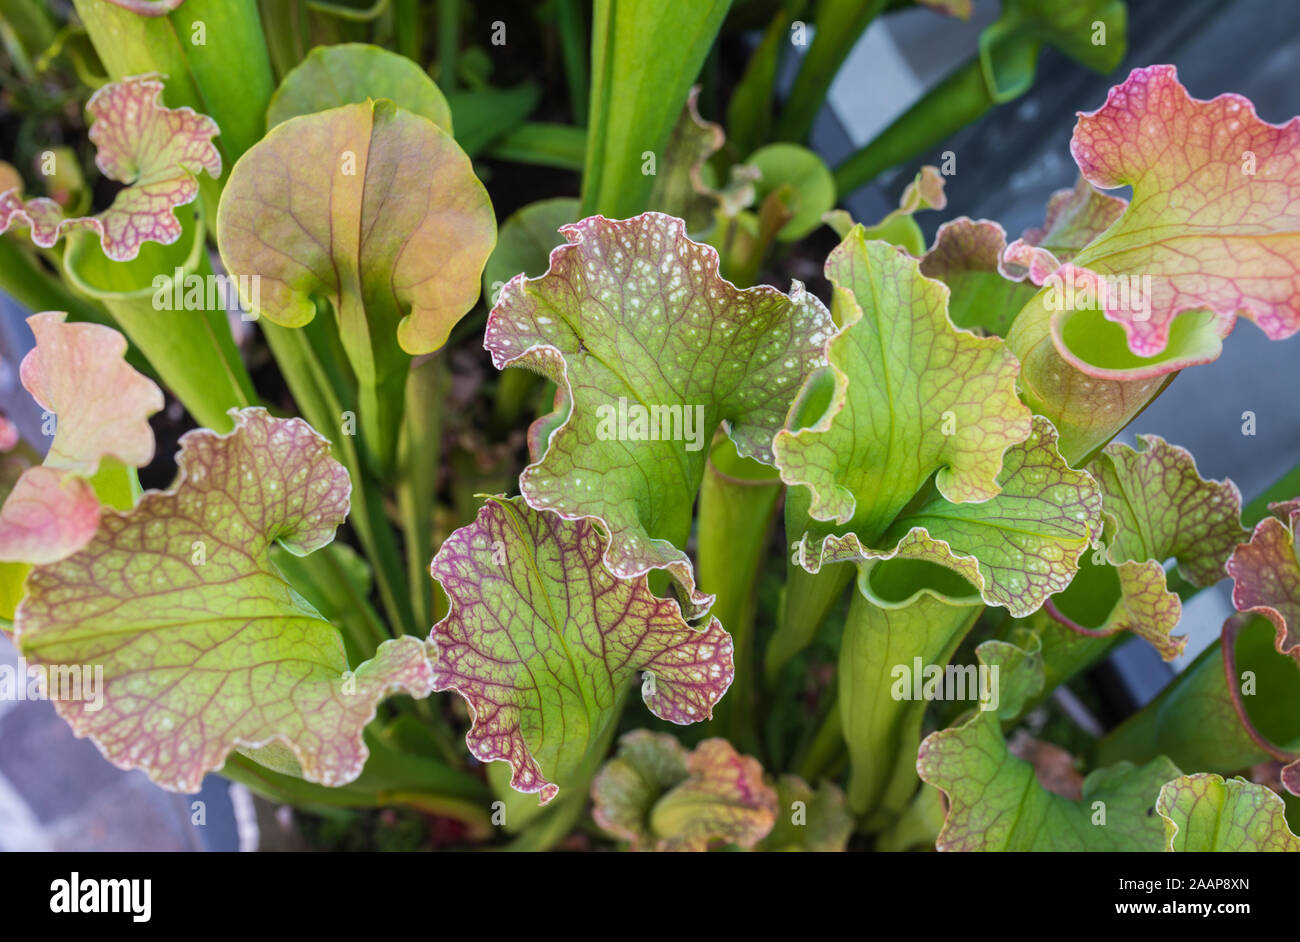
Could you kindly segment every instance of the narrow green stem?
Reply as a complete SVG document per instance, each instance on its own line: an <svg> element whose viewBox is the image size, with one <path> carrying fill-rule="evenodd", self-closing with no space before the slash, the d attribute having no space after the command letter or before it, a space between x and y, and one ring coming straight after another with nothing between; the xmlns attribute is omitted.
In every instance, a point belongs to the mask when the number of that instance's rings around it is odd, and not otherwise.
<svg viewBox="0 0 1300 942"><path fill-rule="evenodd" d="M799 762L797 763L798 773L806 782L815 783L836 760L844 754L845 747L839 703L836 696Z"/></svg>
<svg viewBox="0 0 1300 942"><path fill-rule="evenodd" d="M399 53L423 66L424 20L421 14L419 0L394 0L393 9L393 28L396 46Z"/></svg>
<svg viewBox="0 0 1300 942"><path fill-rule="evenodd" d="M884 170L912 159L986 113L995 104L976 57L958 69L925 95L874 139L835 169L834 176L837 192L841 198L873 180Z"/></svg>
<svg viewBox="0 0 1300 942"><path fill-rule="evenodd" d="M574 123L580 127L586 125L589 97L589 53L590 41L587 31L583 6L578 0L557 0L556 11L561 50L569 92Z"/></svg>
<svg viewBox="0 0 1300 942"><path fill-rule="evenodd" d="M445 362L441 354L435 354L413 366L406 385L403 425L399 448L397 498L405 537L407 567L416 623L426 629L432 622L433 585L429 570L432 553L432 538L434 499L440 452L441 418L446 386Z"/></svg>
<svg viewBox="0 0 1300 942"><path fill-rule="evenodd" d="M801 142L807 138L835 77L844 61L860 36L885 6L888 0L821 0L816 11L816 29L813 43L802 63L777 125L776 137L781 140Z"/></svg>
<svg viewBox="0 0 1300 942"><path fill-rule="evenodd" d="M305 329L285 328L263 321L263 332L297 404L312 425L332 440L336 454L348 470L353 483L351 522L371 563L381 600L392 624L401 633L420 635L403 576L404 572L396 538L383 510L381 493L361 458L353 435L342 424L347 411L317 362Z"/></svg>
<svg viewBox="0 0 1300 942"><path fill-rule="evenodd" d="M450 93L456 89L456 63L460 41L460 0L437 0L437 42L438 84L443 93Z"/></svg>
<svg viewBox="0 0 1300 942"><path fill-rule="evenodd" d="M767 557L770 533L782 487L774 469L740 457L730 439L722 436L713 446L700 491L697 536L697 561L701 590L717 596L711 612L733 638L734 679L728 694L717 705L709 725L712 734L723 735L745 751L757 751L759 742L755 719L758 709L755 686L754 657L758 578Z"/></svg>

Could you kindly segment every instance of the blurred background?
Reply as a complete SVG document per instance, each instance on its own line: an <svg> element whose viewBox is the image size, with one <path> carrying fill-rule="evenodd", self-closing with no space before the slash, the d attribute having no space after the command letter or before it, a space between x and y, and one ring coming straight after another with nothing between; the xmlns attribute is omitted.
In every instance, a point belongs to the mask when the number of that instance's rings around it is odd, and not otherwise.
<svg viewBox="0 0 1300 942"><path fill-rule="evenodd" d="M1300 3L1265 0L1129 0L1128 55L1111 76L1098 76L1045 46L1031 92L993 111L911 163L840 200L858 220L878 220L897 205L902 188L922 164L939 164L944 150L956 153L957 173L946 179L948 207L916 217L930 239L941 222L962 215L999 221L1011 237L1040 222L1050 193L1073 184L1078 172L1067 151L1076 111L1097 109L1132 67L1173 62L1190 94L1205 99L1230 90L1250 98L1263 118L1279 124L1300 113ZM0 850L233 850L295 845L287 815L256 804L247 791L210 775L199 795L181 797L158 790L140 772L124 773L107 764L89 742L76 740L47 702L0 702ZM1155 433L1192 451L1206 477L1232 477L1248 501L1300 460L1300 338L1270 343L1252 323L1241 321L1217 362L1188 371L1120 437L1130 442L1134 433ZM963 23L917 7L877 18L858 42L815 124L811 143L831 167L869 140L975 50L980 30L997 18L998 0L975 0L972 20ZM1169 666L1144 642L1122 644L1090 678L1129 710L1145 702L1216 637L1230 607L1227 581L1198 595L1185 609L1182 630L1190 639L1184 656ZM22 308L0 295L0 409L17 422L27 441L39 441L40 411L17 382L17 365L32 343ZM576 175L556 173L550 181L557 196L576 194ZM741 62L758 33L738 37L728 59ZM789 84L801 47L788 46L782 70ZM0 636L0 664L17 664L16 651ZM18 90L10 86L0 96L0 123L4 123L6 104ZM1256 434L1243 435L1243 413L1254 413ZM518 169L503 163L497 173Z"/></svg>

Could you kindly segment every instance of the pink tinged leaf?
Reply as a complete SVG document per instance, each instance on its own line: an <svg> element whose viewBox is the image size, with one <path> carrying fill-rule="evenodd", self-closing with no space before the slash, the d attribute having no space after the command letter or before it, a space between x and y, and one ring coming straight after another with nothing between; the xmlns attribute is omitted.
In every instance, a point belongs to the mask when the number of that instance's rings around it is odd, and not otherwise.
<svg viewBox="0 0 1300 942"><path fill-rule="evenodd" d="M1182 312L1203 309L1215 315L1219 337L1227 334L1239 314L1255 321L1271 339L1282 339L1300 330L1300 203L1300 117L1279 126L1258 119L1251 101L1230 93L1206 102L1191 98L1179 82L1174 66L1163 65L1134 70L1126 82L1112 89L1103 108L1079 117L1070 148L1086 180L1101 188L1133 185L1133 202L1117 222L1076 256L1075 265L1104 275L1132 273L1151 276L1150 312L1111 297L1106 304L1105 317L1123 325L1132 353L1148 358L1165 351L1174 319Z"/></svg>
<svg viewBox="0 0 1300 942"><path fill-rule="evenodd" d="M616 714L616 705L638 672L643 672L642 697L655 716L683 725L707 719L733 678L731 639L715 618L702 630L689 626L675 601L655 598L643 577L613 576L602 563L607 541L589 520L572 521L530 508L521 498L491 498L472 524L454 532L436 554L430 570L451 598L450 613L432 629L435 690L455 689L469 704L474 721L465 741L480 762L507 761L512 768L511 786L523 793L538 793L542 805L550 801L581 765L588 749Z"/></svg>
<svg viewBox="0 0 1300 942"><path fill-rule="evenodd" d="M936 167L924 164L913 180L906 186L900 199L899 211L908 214L914 214L921 210L941 210L946 208L947 202L944 178Z"/></svg>
<svg viewBox="0 0 1300 942"><path fill-rule="evenodd" d="M755 758L738 754L726 739L714 738L702 741L687 759L690 776L662 797L651 812L651 828L658 834L664 835L659 848L666 851L706 851L713 844L729 844L750 849L772 830L777 810L777 793L764 782L763 769Z"/></svg>
<svg viewBox="0 0 1300 942"><path fill-rule="evenodd" d="M920 262L921 275L947 282L947 276L965 272L996 272L1006 241L1005 230L996 222L988 220L974 220L964 216L942 223L937 230L934 243Z"/></svg>
<svg viewBox="0 0 1300 942"><path fill-rule="evenodd" d="M1026 230L1020 238L1005 248L1001 260L1001 270L1006 277L1016 280L1029 279L1034 285L1040 285L1064 263L1070 261L1088 244L1107 230L1123 213L1128 204L1125 200L1101 193L1081 177L1074 188L1057 191L1049 200L1043 226Z"/></svg>
<svg viewBox="0 0 1300 942"><path fill-rule="evenodd" d="M179 8L185 0L109 0L107 1L129 11L145 17L157 17L164 16L171 11Z"/></svg>
<svg viewBox="0 0 1300 942"><path fill-rule="evenodd" d="M54 468L42 466L28 469L19 479L0 509L0 562L21 562L38 565L54 562L75 552L91 540L99 523L100 505L90 485L84 478Z"/></svg>
<svg viewBox="0 0 1300 942"><path fill-rule="evenodd" d="M56 433L44 464L82 474L92 474L103 457L112 457L132 467L141 467L153 460L155 444L148 417L161 410L165 399L156 384L133 369L124 359L128 341L116 330L92 323L67 323L64 312L44 312L27 318L37 343L20 364L20 377L25 388L43 408L57 415Z"/></svg>
<svg viewBox="0 0 1300 942"><path fill-rule="evenodd" d="M725 739L716 738L703 741L690 753L672 736L638 729L621 737L617 756L607 762L592 782L593 815L598 825L609 834L629 842L631 850L682 851L703 851L722 843L750 849L771 831L776 819L778 794L765 782L761 766L753 757L739 755ZM809 796L812 791L796 779Z"/></svg>
<svg viewBox="0 0 1300 942"><path fill-rule="evenodd" d="M0 413L0 452L12 450L18 443L20 436L16 425L2 413Z"/></svg>
<svg viewBox="0 0 1300 942"><path fill-rule="evenodd" d="M99 502L86 478L96 472L102 458L111 457L129 466L143 466L153 459L154 437L147 418L161 409L165 401L157 386L125 362L126 339L114 329L95 324L67 323L64 312L44 312L27 318L37 343L20 364L20 380L39 404L57 416L56 432L43 466L25 470L0 509L0 561L46 564L62 559L88 544L100 518Z"/></svg>
<svg viewBox="0 0 1300 942"><path fill-rule="evenodd" d="M1234 581L1233 602L1238 611L1256 613L1268 618L1276 629L1276 650L1300 662L1300 555L1297 551L1296 537L1300 520L1300 503L1291 502L1270 505L1270 510L1285 517L1270 516L1258 523L1248 542L1239 545L1227 563L1227 571Z"/></svg>
<svg viewBox="0 0 1300 942"><path fill-rule="evenodd" d="M170 109L160 104L163 83L154 75L140 75L106 85L93 95L86 108L92 125L88 135L97 148L96 164L108 179L127 184L108 209L94 216L65 218L58 203L42 197L23 202L16 189L0 194L0 233L15 225L29 226L34 243L45 248L52 247L62 235L82 228L98 234L106 256L116 261L133 260L144 242L171 244L181 236L181 225L174 213L175 207L193 202L199 191L197 175L204 170L215 179L221 177L221 155L211 140L220 130L212 119L189 108Z"/></svg>
<svg viewBox="0 0 1300 942"><path fill-rule="evenodd" d="M534 369L556 382L571 408L559 426L551 415L534 429L547 428L545 454L523 471L519 488L530 505L571 519L594 518L611 534L605 562L619 578L631 578L655 569L668 569L681 589L690 617L707 610L712 598L697 590L690 560L682 550L691 526L691 508L704 473L709 439L723 421L742 455L772 464L772 439L804 378L822 363L822 347L832 327L828 311L798 284L788 296L768 286L739 290L719 276L716 250L688 239L682 221L656 212L621 221L595 216L561 229L569 243L552 251L549 271L538 279L515 278L504 287L488 321L484 343L499 370L513 365ZM683 419L697 419L694 444L683 434L658 435L665 419L655 425L656 436L636 437L601 421L606 409L617 412L621 403L677 410Z"/></svg>
<svg viewBox="0 0 1300 942"><path fill-rule="evenodd" d="M220 768L232 750L254 751L277 742L290 750L306 779L328 785L343 785L359 775L368 754L361 734L383 696L400 691L420 698L431 691L432 671L420 640L407 637L383 643L374 658L350 672L339 632L296 594L269 561L270 545L276 541L297 556L327 545L347 513L350 491L347 473L329 454L329 444L302 421L274 419L261 408L232 412L236 429L226 436L199 429L182 437L177 484L168 492L150 491L126 514L106 510L93 540L73 557L33 570L15 620L15 641L29 661L50 667L102 671L102 703L88 697L58 700L56 708L78 736L91 738L110 762L124 769L142 768L159 786L183 792L195 791L206 773Z"/></svg>
<svg viewBox="0 0 1300 942"><path fill-rule="evenodd" d="M617 755L607 761L592 781L593 818L605 833L628 842L632 851L656 849L658 839L651 828L650 816L652 808L663 794L689 777L688 752L673 735L634 729L620 737Z"/></svg>

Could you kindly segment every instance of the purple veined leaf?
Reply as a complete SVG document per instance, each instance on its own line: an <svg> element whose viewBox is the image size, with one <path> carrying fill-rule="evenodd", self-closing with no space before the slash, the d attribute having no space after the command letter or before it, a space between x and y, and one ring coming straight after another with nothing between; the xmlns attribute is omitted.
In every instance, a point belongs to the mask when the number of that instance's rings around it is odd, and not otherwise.
<svg viewBox="0 0 1300 942"><path fill-rule="evenodd" d="M1176 778L1162 786L1155 808L1164 824L1166 837L1165 850L1179 852L1300 852L1300 839L1288 827L1283 800L1268 788L1239 777L1227 780L1215 773L1200 773Z"/></svg>
<svg viewBox="0 0 1300 942"><path fill-rule="evenodd" d="M1164 756L1138 768L1126 762L1092 772L1082 783L1082 798L1074 801L1053 792L1037 780L1035 766L1011 753L1001 731L1001 720L1016 713L1043 685L1043 665L1036 638L1028 650L1000 640L979 645L976 655L999 689L999 709L979 710L963 724L930 734L921 745L916 768L923 781L944 791L948 798L948 813L935 847L942 851L1157 851L1162 849L1163 827L1151 810L1164 783L1180 775L1180 770Z"/></svg>
<svg viewBox="0 0 1300 942"><path fill-rule="evenodd" d="M214 120L187 107L172 110L160 104L163 82L156 75L140 75L106 85L93 94L86 108L91 124L89 136L97 149L96 164L107 178L125 184L108 209L87 217L65 217L61 205L43 196L25 201L17 188L0 193L0 233L16 226L29 227L33 243L49 249L66 233L84 229L97 233L105 255L116 262L135 259L143 242L171 244L180 238L182 227L173 210L194 201L199 191L198 173L206 172L215 179L221 176L221 155L211 139L220 132Z"/></svg>
<svg viewBox="0 0 1300 942"><path fill-rule="evenodd" d="M680 851L707 851L711 845L731 845L752 850L772 830L779 810L778 793L764 781L763 769L756 759L738 754L725 738L706 739L689 753L673 736L638 730L622 736L617 755L606 763L591 784L595 820L606 832L629 843L631 850Z"/></svg>
<svg viewBox="0 0 1300 942"><path fill-rule="evenodd" d="M1106 519L1104 564L1115 568L1119 592L1102 626L1082 630L1086 634L1099 637L1125 629L1149 641L1167 661L1181 654L1187 638L1173 635L1182 614L1180 598L1168 589L1163 561L1173 557L1185 579L1199 586L1210 586L1226 576L1224 565L1235 548L1247 535L1240 522L1241 495L1233 482L1201 479L1192 454L1153 435L1142 435L1136 449L1120 443L1110 444L1087 468L1101 486ZM1061 616L1060 606L1076 605L1080 595L1097 596L1098 586L1082 579L1070 587L1049 611L1068 627L1081 630L1070 618Z"/></svg>
<svg viewBox="0 0 1300 942"><path fill-rule="evenodd" d="M719 276L717 252L687 238L682 221L655 212L620 221L595 216L561 229L569 243L552 251L549 272L537 279L516 278L506 285L488 319L485 344L499 370L516 365L537 370L556 382L570 407L565 421L550 415L538 420L549 434L532 436L546 452L523 471L520 490L531 507L553 511L567 519L595 518L611 536L605 562L618 578L631 578L659 568L668 570L679 586L689 618L706 611L712 599L696 590L693 568L683 550L714 430L724 422L741 455L772 464L771 441L804 378L822 363L822 347L832 328L826 308L797 284L789 296L767 286L739 290Z"/></svg>
<svg viewBox="0 0 1300 942"><path fill-rule="evenodd" d="M42 466L26 469L0 507L0 562L42 564L62 559L84 546L93 537L100 518L100 501L91 482L104 459L111 459L126 467L142 467L153 459L155 444L148 418L163 408L163 394L152 381L135 371L124 359L128 342L117 330L93 323L68 323L64 312L44 312L27 318L37 343L20 364L20 378L25 388L56 421L54 437Z"/></svg>
<svg viewBox="0 0 1300 942"><path fill-rule="evenodd" d="M294 591L269 560L273 541L299 556L328 545L347 512L351 486L345 469L329 455L329 444L300 419L281 420L257 408L232 412L236 429L226 436L199 429L182 436L176 485L168 492L148 491L128 513L106 511L90 544L64 560L32 570L15 618L15 642L27 660L84 682L55 706L77 735L90 738L110 762L124 769L142 769L161 787L190 793L236 749L256 758L260 749L278 757L281 770L290 758L305 779L327 785L343 785L359 776L368 754L361 735L380 699L396 691L426 697L432 687L432 669L420 639L408 637L383 642L373 659L349 670L340 633Z"/></svg>
<svg viewBox="0 0 1300 942"><path fill-rule="evenodd" d="M550 801L592 757L587 753L617 713L617 707L639 671L642 675L642 697L653 714L672 723L687 724L707 719L733 678L731 639L715 618L699 630L688 625L675 601L654 597L643 576L619 577L603 566L607 540L590 520L569 521L553 513L534 510L521 498L490 498L473 523L454 532L435 555L430 571L450 597L450 612L432 631L435 690L455 690L468 702L474 722L466 738L471 753L482 762L505 761L512 767L511 786L524 793L538 793L541 805Z"/></svg>
<svg viewBox="0 0 1300 942"><path fill-rule="evenodd" d="M1150 400L1172 372L1216 359L1238 315L1254 320L1271 339L1282 339L1300 328L1300 277L1294 260L1300 252L1300 221L1293 197L1300 182L1300 118L1279 126L1260 121L1248 99L1227 93L1207 102L1191 98L1167 64L1134 70L1097 111L1080 115L1070 147L1085 180L1070 198L1055 197L1043 232L1033 232L1010 250L1006 265L1046 285L1019 314L1007 340L1022 362L1021 390L1028 404L1058 423L1066 455L1074 462L1094 452ZM1113 221L1119 204L1091 190L1133 185L1133 199Z"/></svg>
<svg viewBox="0 0 1300 942"><path fill-rule="evenodd" d="M1300 118L1278 127L1259 120L1250 101L1232 93L1205 102L1189 97L1171 65L1135 70L1124 84L1112 89L1103 108L1080 116L1070 148L1086 180L1101 188L1134 185L1134 200L1118 220L1072 259L1077 267L1103 274L1145 270L1152 277L1154 292L1147 318L1120 303L1106 304L1106 316L1123 325L1131 351L1139 356L1158 356L1167 344L1173 319L1182 311L1205 308L1214 313L1222 337L1238 315L1253 319L1271 339L1283 339L1300 329L1296 257L1300 244L1300 220L1293 205L1300 180ZM1232 259L1231 271L1218 269L1224 256Z"/></svg>
<svg viewBox="0 0 1300 942"><path fill-rule="evenodd" d="M1294 658L1300 665L1300 549L1297 542L1300 534L1300 499L1269 504L1272 515L1258 522L1248 541L1238 546L1226 563L1226 570L1234 581L1233 602L1238 611L1264 615L1275 627L1277 652Z"/></svg>

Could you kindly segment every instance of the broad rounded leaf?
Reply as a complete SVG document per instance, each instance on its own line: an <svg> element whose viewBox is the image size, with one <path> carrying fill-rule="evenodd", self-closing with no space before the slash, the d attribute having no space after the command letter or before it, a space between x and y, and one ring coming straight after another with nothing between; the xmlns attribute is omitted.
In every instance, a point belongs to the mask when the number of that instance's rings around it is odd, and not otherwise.
<svg viewBox="0 0 1300 942"><path fill-rule="evenodd" d="M298 328L314 318L316 297L328 299L335 309L345 343L364 350L380 350L394 334L406 354L430 353L442 346L451 328L478 298L480 276L495 239L495 221L486 191L474 174L469 160L449 135L432 122L383 100L349 105L291 119L275 127L237 162L223 193L217 220L221 255L230 273L260 277L260 312L279 325Z"/></svg>
<svg viewBox="0 0 1300 942"><path fill-rule="evenodd" d="M173 210L196 199L199 191L198 174L203 170L215 179L221 177L221 155L211 139L220 131L213 120L188 108L168 109L159 102L164 85L155 75L141 75L103 86L91 97L86 110L92 124L88 135L97 148L96 163L106 178L129 185L118 193L110 207L98 215L67 218L57 202L44 197L23 201L15 188L0 194L0 233L15 225L29 226L34 243L47 249L66 233L83 228L98 234L106 257L119 262L135 259L143 242L170 244L178 240L183 229Z"/></svg>
<svg viewBox="0 0 1300 942"><path fill-rule="evenodd" d="M1279 516L1269 516L1257 524L1248 542L1238 546L1225 567L1234 581L1233 602L1238 611L1257 613L1267 617L1276 630L1276 649L1300 662L1300 551L1297 547L1297 536L1300 532L1300 500L1270 505L1270 510Z"/></svg>
<svg viewBox="0 0 1300 942"><path fill-rule="evenodd" d="M1180 852L1300 852L1300 839L1288 827L1283 800L1263 785L1252 783L1240 777L1227 780L1213 772L1182 776L1167 783L1161 789L1155 808L1166 826L1166 850Z"/></svg>
<svg viewBox="0 0 1300 942"><path fill-rule="evenodd" d="M236 428L226 437L201 429L182 436L176 485L168 492L149 491L127 514L106 511L93 540L73 557L33 570L15 620L15 642L28 660L57 670L102 669L101 702L89 697L59 700L55 706L77 735L91 738L109 761L122 768L142 768L160 786L182 792L197 792L204 775L221 767L231 750L287 749L308 780L328 785L343 785L359 776L368 754L361 735L382 697L396 691L427 697L431 687L431 667L418 638L385 641L373 659L350 672L340 634L297 594L271 564L268 551L274 541L300 556L328 544L347 512L350 490L347 473L329 454L329 444L300 419L276 420L260 408L232 412Z"/></svg>
<svg viewBox="0 0 1300 942"><path fill-rule="evenodd" d="M286 75L271 99L267 111L267 129L295 117L374 99L388 99L407 111L427 118L448 133L452 133L451 111L445 97L425 71L409 58L378 46L361 43L343 43L315 47Z"/></svg>
<svg viewBox="0 0 1300 942"><path fill-rule="evenodd" d="M560 228L577 220L580 204L576 198L561 197L530 203L510 215L501 226L497 243L483 271L483 295L494 305L506 283L516 275L522 273L531 278L540 276L547 271L551 251L566 242Z"/></svg>
<svg viewBox="0 0 1300 942"><path fill-rule="evenodd" d="M1079 559L1101 527L1101 495L1090 475L1067 467L1056 446L1056 432L1046 420L1035 416L1031 436L1008 449L997 482L1001 493L984 502L953 503L937 496L898 518L876 543L866 544L856 532L817 537L806 532L795 548L795 561L811 573L830 563L895 559L923 560L951 568L977 588L986 604L1004 606L1018 618L1037 610L1049 596L1066 588L1077 570Z"/></svg>
<svg viewBox="0 0 1300 942"><path fill-rule="evenodd" d="M712 600L696 590L690 561L680 549L689 534L692 507L704 472L708 445L719 422L726 422L741 454L771 464L771 441L804 378L822 362L821 348L832 327L826 308L797 284L789 297L766 285L741 291L719 277L717 252L687 238L682 221L653 212L620 222L595 216L561 230L570 243L552 252L550 270L538 280L518 277L507 284L489 317L484 343L498 369L519 365L539 371L558 384L569 414L549 435L546 453L522 473L519 488L530 505L571 519L596 518L611 536L605 563L618 578L631 578L653 569L668 569L685 592L688 616L704 611ZM557 415L538 420L551 426Z"/></svg>
<svg viewBox="0 0 1300 942"><path fill-rule="evenodd" d="M766 145L753 153L745 160L745 165L756 169L759 174L755 183L756 199L761 203L769 194L788 186L789 198L785 200L792 215L775 236L779 240L788 242L804 238L820 224L824 214L833 208L836 198L835 180L822 158L812 151L797 144L779 142Z"/></svg>
<svg viewBox="0 0 1300 942"><path fill-rule="evenodd" d="M1161 757L1139 768L1127 762L1093 772L1082 782L1082 800L1072 800L1052 792L1037 780L1034 766L1012 754L1002 734L998 711L979 711L962 725L931 734L921 745L916 768L922 780L946 792L950 806L936 845L940 851L1157 851L1163 847L1163 829L1152 809L1163 784L1181 773L1168 759ZM1008 701L1007 685L1022 686L1037 674L1037 687L1042 685L1042 660L1014 655L1014 645L988 641L977 649L981 661L991 667L1007 665L1011 676L1000 675L1004 703Z"/></svg>
<svg viewBox="0 0 1300 942"><path fill-rule="evenodd" d="M648 674L642 688L645 703L657 717L683 725L708 718L733 678L731 639L715 618L702 630L685 623L677 602L654 597L643 576L620 579L602 565L606 540L589 520L572 521L530 508L522 499L490 498L474 522L454 532L436 554L430 570L452 600L449 614L432 629L436 690L455 689L469 703L474 721L465 741L481 762L507 761L513 769L511 784L518 792L539 793L540 803L548 803L569 780L617 712L617 704L638 671Z"/></svg>
<svg viewBox="0 0 1300 942"><path fill-rule="evenodd" d="M940 492L951 501L983 501L1001 490L995 482L1006 448L1030 435L1030 414L1015 395L1017 364L1000 339L979 337L953 327L947 315L948 289L919 273L917 262L885 243L865 241L863 228L858 225L830 255L825 269L834 286L843 324L825 346L835 385L827 406L813 425L779 431L773 444L782 481L810 488L810 514L815 520L847 524L867 543L876 539L933 473ZM800 394L807 401L815 396L817 377Z"/></svg>

